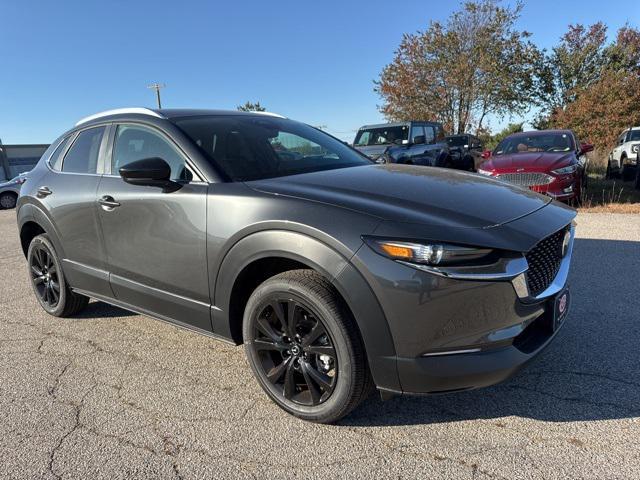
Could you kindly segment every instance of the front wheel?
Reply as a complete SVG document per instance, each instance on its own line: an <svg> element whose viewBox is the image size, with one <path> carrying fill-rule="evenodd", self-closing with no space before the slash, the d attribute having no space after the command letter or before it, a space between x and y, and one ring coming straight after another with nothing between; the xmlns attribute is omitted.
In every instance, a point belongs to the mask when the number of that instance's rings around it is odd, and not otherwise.
<svg viewBox="0 0 640 480"><path fill-rule="evenodd" d="M56 317L66 317L76 314L88 304L88 297L72 292L67 283L62 270L60 261L51 242L46 234L35 236L29 245L27 256L29 276L33 290L39 303L46 312Z"/></svg>
<svg viewBox="0 0 640 480"><path fill-rule="evenodd" d="M372 385L362 341L354 321L332 285L318 273L310 270L294 270L277 275L267 280L256 289L248 300L243 321L243 336L246 354L253 372L264 391L282 409L302 419L320 423L332 423L345 416L360 404L370 391Z"/></svg>

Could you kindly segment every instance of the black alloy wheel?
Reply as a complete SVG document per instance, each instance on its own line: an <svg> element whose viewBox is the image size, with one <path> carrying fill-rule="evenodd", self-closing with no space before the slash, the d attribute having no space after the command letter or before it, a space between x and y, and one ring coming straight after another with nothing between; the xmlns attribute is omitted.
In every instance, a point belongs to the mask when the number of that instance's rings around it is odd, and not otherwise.
<svg viewBox="0 0 640 480"><path fill-rule="evenodd" d="M52 254L44 243L40 243L33 248L29 263L32 280L36 294L41 302L52 310L56 308L60 300L60 284L57 266L54 262Z"/></svg>
<svg viewBox="0 0 640 480"><path fill-rule="evenodd" d="M28 272L32 287L38 301L44 310L51 315L59 317L66 317L76 314L88 304L89 298L71 290L66 282L60 261L57 256L56 251L47 234L41 234L31 240L27 253Z"/></svg>
<svg viewBox="0 0 640 480"><path fill-rule="evenodd" d="M17 198L15 194L9 193L2 193L4 194L0 194L0 208L5 209L11 209L15 208L17 201L16 203Z"/></svg>
<svg viewBox="0 0 640 480"><path fill-rule="evenodd" d="M310 311L309 307L292 298L275 298L262 308L255 322L253 341L251 345L260 361L265 376L286 399L301 405L314 406L324 402L331 396L337 380L338 370L338 363L334 346L325 326L319 318Z"/></svg>
<svg viewBox="0 0 640 480"><path fill-rule="evenodd" d="M242 328L245 351L256 380L268 396L283 410L305 420L321 423L333 423L355 409L375 388L368 366L366 354L356 321L334 286L320 274L312 270L293 270L278 274L266 280L253 291L246 304Z"/></svg>

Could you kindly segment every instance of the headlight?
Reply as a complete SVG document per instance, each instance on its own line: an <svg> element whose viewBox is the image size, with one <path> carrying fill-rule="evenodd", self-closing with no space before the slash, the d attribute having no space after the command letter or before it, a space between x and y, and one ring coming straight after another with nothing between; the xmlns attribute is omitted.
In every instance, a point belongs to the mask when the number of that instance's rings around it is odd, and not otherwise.
<svg viewBox="0 0 640 480"><path fill-rule="evenodd" d="M631 149L633 153L638 153L638 152L640 145L640 144L635 144L631 146Z"/></svg>
<svg viewBox="0 0 640 480"><path fill-rule="evenodd" d="M391 259L426 265L436 266L469 264L488 256L492 253L492 249L478 248L473 248L441 243L419 243L371 238L364 238L368 245L378 253Z"/></svg>
<svg viewBox="0 0 640 480"><path fill-rule="evenodd" d="M494 173L493 172L489 170L486 170L479 168L477 169L477 173L482 174L480 175L490 176Z"/></svg>
<svg viewBox="0 0 640 480"><path fill-rule="evenodd" d="M574 164L569 166L558 169L552 171L553 174L560 175L569 174L573 173L577 170L577 166L578 165Z"/></svg>

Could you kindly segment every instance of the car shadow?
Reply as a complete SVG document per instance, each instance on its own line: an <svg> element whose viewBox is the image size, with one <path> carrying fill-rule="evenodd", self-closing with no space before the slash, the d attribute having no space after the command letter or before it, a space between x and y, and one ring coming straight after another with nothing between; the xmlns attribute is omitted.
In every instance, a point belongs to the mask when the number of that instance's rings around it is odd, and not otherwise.
<svg viewBox="0 0 640 480"><path fill-rule="evenodd" d="M564 327L546 350L513 378L495 387L449 394L415 397L401 395L383 403L376 394L340 423L351 426L387 426L453 422L478 419L495 420L499 427L501 417L515 416L553 422L584 421L640 417L640 357L637 352L640 339L640 242L588 239L576 239L569 283L572 290L572 309Z"/></svg>
<svg viewBox="0 0 640 480"><path fill-rule="evenodd" d="M126 310L122 308L111 305L101 301L91 301L83 310L74 316L74 318L79 319L113 318L120 317L126 317L138 315L137 313Z"/></svg>

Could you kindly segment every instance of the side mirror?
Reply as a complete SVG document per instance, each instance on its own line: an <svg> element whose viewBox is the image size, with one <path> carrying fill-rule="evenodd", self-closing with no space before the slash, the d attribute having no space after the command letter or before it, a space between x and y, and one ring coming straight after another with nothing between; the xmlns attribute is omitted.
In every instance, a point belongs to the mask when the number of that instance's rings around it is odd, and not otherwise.
<svg viewBox="0 0 640 480"><path fill-rule="evenodd" d="M420 144L424 144L426 140L425 135L416 135L413 140L413 144L419 145Z"/></svg>
<svg viewBox="0 0 640 480"><path fill-rule="evenodd" d="M580 147L580 152L581 154L585 154L594 150L594 145L589 143L582 143Z"/></svg>
<svg viewBox="0 0 640 480"><path fill-rule="evenodd" d="M486 150L481 154L481 158L485 159L489 159L492 155L492 152L490 150Z"/></svg>
<svg viewBox="0 0 640 480"><path fill-rule="evenodd" d="M170 180L171 174L171 168L165 160L157 157L153 157L135 161L127 164L119 169L119 173L125 182L133 185L146 186L152 186L161 187L165 189L177 185L176 183Z"/></svg>

